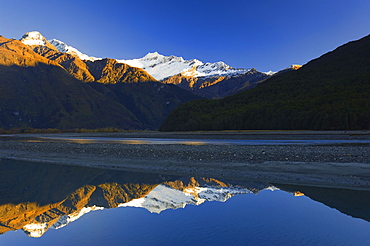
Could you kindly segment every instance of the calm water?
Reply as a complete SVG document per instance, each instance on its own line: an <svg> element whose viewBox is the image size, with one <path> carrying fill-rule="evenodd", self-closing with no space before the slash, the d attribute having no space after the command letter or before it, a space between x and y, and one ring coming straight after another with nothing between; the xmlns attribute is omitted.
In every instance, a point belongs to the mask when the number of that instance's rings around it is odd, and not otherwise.
<svg viewBox="0 0 370 246"><path fill-rule="evenodd" d="M207 177L180 177L152 174L143 174L106 170L2 160L0 164L0 231L0 245L370 245L370 192L345 189L337 189L243 181L217 180Z"/></svg>
<svg viewBox="0 0 370 246"><path fill-rule="evenodd" d="M204 145L208 144L215 145L327 145L350 144L370 144L370 140L363 140L357 139L345 140L341 139L331 140L324 140L320 139L316 140L309 139L295 140L269 140L265 139L261 140L252 140L218 139L179 139L157 138L128 138L106 137L43 137L38 139L38 141L67 141L81 143L100 143L104 142L109 143L132 144L167 144Z"/></svg>

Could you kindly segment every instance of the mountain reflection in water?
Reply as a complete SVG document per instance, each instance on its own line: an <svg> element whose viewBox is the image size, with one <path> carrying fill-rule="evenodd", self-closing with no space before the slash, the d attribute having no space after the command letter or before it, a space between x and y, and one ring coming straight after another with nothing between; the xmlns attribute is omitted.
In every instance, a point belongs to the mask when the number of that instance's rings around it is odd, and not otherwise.
<svg viewBox="0 0 370 246"><path fill-rule="evenodd" d="M134 173L119 171L35 163L9 160L1 160L0 165L0 235L10 231L22 229L26 234L32 237L40 237L51 228L59 229L78 219L85 214L92 211L120 207L142 207L153 213L160 213L165 210L183 208L188 204L199 205L207 201L219 201L224 202L235 195L252 193L256 194L262 190L268 189L272 190L279 189L290 192L294 195L306 195L315 200L351 216L370 221L370 208L368 204L370 192L362 191L278 184L273 185L263 182L231 181L200 177L180 177L156 174Z"/></svg>

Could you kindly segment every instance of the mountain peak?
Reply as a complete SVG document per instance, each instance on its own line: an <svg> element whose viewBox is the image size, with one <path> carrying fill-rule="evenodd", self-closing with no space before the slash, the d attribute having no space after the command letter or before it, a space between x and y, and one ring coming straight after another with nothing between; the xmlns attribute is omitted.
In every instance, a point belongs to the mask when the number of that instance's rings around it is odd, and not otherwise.
<svg viewBox="0 0 370 246"><path fill-rule="evenodd" d="M156 62L157 63L181 62L185 62L186 61L182 58L184 57L178 57L173 55L167 56L162 55L157 52L151 52L153 53L148 53L147 55L140 59L144 60L148 60L150 61L152 60Z"/></svg>
<svg viewBox="0 0 370 246"><path fill-rule="evenodd" d="M158 80L163 80L170 77L175 75L182 74L185 76L203 77L212 76L232 76L239 75L247 73L250 69L240 69L234 68L228 65L221 61L213 63L205 63L197 59L186 60L182 57L174 56L175 55L166 56L162 55L157 52L148 53L148 54L142 58L138 59L126 60L119 60L120 63L125 63L131 66L143 68L145 70L155 78Z"/></svg>
<svg viewBox="0 0 370 246"><path fill-rule="evenodd" d="M151 52L149 53L143 57L143 59L147 59L147 60L160 58L165 57L157 52Z"/></svg>
<svg viewBox="0 0 370 246"><path fill-rule="evenodd" d="M20 40L23 43L27 45L45 45L47 44L47 40L46 39L40 32L36 31L32 31L30 32L26 32L28 33L24 34Z"/></svg>

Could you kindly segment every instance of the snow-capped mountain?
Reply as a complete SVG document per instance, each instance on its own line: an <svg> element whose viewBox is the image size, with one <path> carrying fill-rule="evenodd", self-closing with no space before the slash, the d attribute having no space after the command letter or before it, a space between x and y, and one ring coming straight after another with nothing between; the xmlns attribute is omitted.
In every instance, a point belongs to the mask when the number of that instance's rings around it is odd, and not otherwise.
<svg viewBox="0 0 370 246"><path fill-rule="evenodd" d="M48 40L48 41L57 48L59 52L70 54L78 57L82 60L87 60L91 61L100 60L103 58L98 58L89 56L85 54L84 54L77 49L71 46L70 46L63 42L59 40L55 39Z"/></svg>
<svg viewBox="0 0 370 246"><path fill-rule="evenodd" d="M167 57L156 52L146 54L143 58L126 60L125 59L117 60L120 63L124 63L134 67L142 68L156 79L159 80L163 80L177 74L181 74L185 76L197 77L220 76L226 76L228 77L241 75L247 73L251 69L239 68L234 68L221 61L213 63L209 62L205 63L197 59L185 60L184 58L172 55ZM44 45L48 42L54 46L59 52L71 54L83 60L95 61L96 60L101 60L102 58L93 57L83 53L77 49L59 40L55 39L46 40L46 39L39 31L33 31L25 34L21 40L24 44L31 45Z"/></svg>
<svg viewBox="0 0 370 246"><path fill-rule="evenodd" d="M186 60L181 57L173 56L165 56L156 52L147 54L144 58L128 60L117 60L132 66L141 68L158 80L166 84L174 84L199 96L211 99L219 99L239 92L248 89L252 88L258 85L273 74L273 72L265 73L260 72L255 69L234 68L221 61L213 63L204 63L198 59Z"/></svg>
<svg viewBox="0 0 370 246"><path fill-rule="evenodd" d="M197 67L196 67L195 71L190 70L182 73L185 76L201 77L212 76L235 76L239 75L244 74L250 71L250 69L238 68L234 68L228 65L221 61L213 63L205 63Z"/></svg>
<svg viewBox="0 0 370 246"><path fill-rule="evenodd" d="M23 43L27 45L33 46L34 45L45 45L47 44L47 40L46 39L42 34L37 31L32 31L30 32L26 32L28 33L24 34L20 40Z"/></svg>
<svg viewBox="0 0 370 246"><path fill-rule="evenodd" d="M128 64L130 66L142 68L158 80L163 80L174 75L181 74L185 76L199 77L214 76L231 76L240 75L245 73L250 70L241 68L239 69L233 68L223 62L209 63L204 63L201 61L196 59L186 60L181 57L173 56L166 56L162 55L157 52L148 53L148 54L142 58L138 59L126 60L118 60L119 62Z"/></svg>
<svg viewBox="0 0 370 246"><path fill-rule="evenodd" d="M23 44L31 46L49 46L50 48L50 43L55 50L55 48L60 52L70 54L79 58L82 60L88 60L90 61L101 60L101 58L92 57L85 54L84 54L77 49L71 46L70 46L63 42L56 39L47 40L40 32L36 31L32 31L25 34L24 34L20 40Z"/></svg>
<svg viewBox="0 0 370 246"><path fill-rule="evenodd" d="M272 76L275 72L262 73L253 68L252 69L240 68L234 68L221 61L213 63L209 62L205 63L197 59L185 60L184 58L172 55L167 57L156 52L152 52L141 58L128 60L124 59L119 60L115 59L110 59L120 64L126 64L145 71L155 79L165 84L174 84L199 96L212 99L219 99L256 86L263 82L266 78ZM21 41L31 46L40 45L46 45L50 48L79 58L84 62L95 62L103 59L87 55L59 40L53 39L48 41L38 32L29 32L23 37ZM87 74L86 76L82 76L84 82L90 82L94 80L86 72L75 71L77 66L74 64L66 69L77 78L81 80L81 73ZM65 62L62 66L66 66Z"/></svg>

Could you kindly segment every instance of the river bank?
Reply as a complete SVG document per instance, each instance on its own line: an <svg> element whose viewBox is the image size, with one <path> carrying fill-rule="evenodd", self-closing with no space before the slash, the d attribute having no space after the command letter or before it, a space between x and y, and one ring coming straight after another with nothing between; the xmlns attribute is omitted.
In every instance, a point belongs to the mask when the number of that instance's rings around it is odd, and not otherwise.
<svg viewBox="0 0 370 246"><path fill-rule="evenodd" d="M297 184L304 184L331 187L351 187L361 189L370 189L370 143L357 143L356 141L370 140L370 133L365 131L337 132L291 131L247 131L245 132L195 132L185 133L137 132L82 134L39 134L5 135L0 136L0 158L69 165L74 165L145 172L153 172L189 176L202 176L219 178L256 180L269 182ZM263 145L209 144L199 141L203 139L254 140L355 140L354 143L340 144L282 144ZM187 143L167 144L156 144L144 139L185 139ZM123 143L122 139L130 140Z"/></svg>

